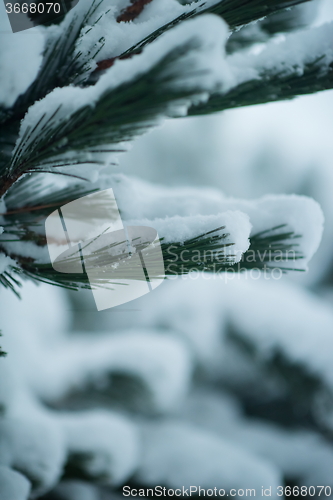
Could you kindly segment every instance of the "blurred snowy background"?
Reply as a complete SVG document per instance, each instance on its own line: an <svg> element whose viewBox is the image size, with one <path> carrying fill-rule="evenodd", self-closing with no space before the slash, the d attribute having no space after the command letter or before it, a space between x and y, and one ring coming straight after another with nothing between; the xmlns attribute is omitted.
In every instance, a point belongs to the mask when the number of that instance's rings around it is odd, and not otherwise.
<svg viewBox="0 0 333 500"><path fill-rule="evenodd" d="M212 116L172 120L136 141L132 150L121 158L119 172L160 184L219 188L228 196L252 199L270 193L296 193L310 196L320 203L325 215L325 227L323 241L306 274L289 273L279 280L253 279L243 275L227 281L209 276L168 281L151 294L114 309L97 312L90 292L68 292L46 285L24 284L21 303L11 292L1 290L0 314L4 348L9 354L0 364L1 377L0 404L4 410L10 406L13 423L2 423L0 446L2 462L29 477L36 496L53 487L44 500L101 500L121 496L122 485L185 487L199 485L204 488L252 488L271 487L274 498L277 485L333 485L333 108L333 91L285 102L232 110ZM333 1L322 1L315 24L333 19ZM14 477L19 499L27 486L22 475Z"/></svg>

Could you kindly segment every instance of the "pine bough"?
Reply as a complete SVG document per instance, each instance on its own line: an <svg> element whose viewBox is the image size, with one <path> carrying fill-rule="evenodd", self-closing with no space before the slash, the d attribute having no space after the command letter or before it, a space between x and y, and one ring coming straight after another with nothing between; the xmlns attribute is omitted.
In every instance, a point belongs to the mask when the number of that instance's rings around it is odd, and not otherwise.
<svg viewBox="0 0 333 500"><path fill-rule="evenodd" d="M31 59L35 61L23 87L17 83L4 95L0 93L1 148L0 154L1 198L1 284L16 291L23 276L73 288L88 286L87 278L77 275L60 275L53 270L46 255L43 221L54 209L105 184L105 179L91 187L84 179L91 176L88 170L116 162L119 153L125 151L129 142L167 118L211 113L230 108L286 99L333 87L333 26L327 25L287 35L283 42L269 41L259 54L252 54L249 40L249 52L237 51L227 56L226 46L230 32L241 31L254 22L284 12L285 22L289 7L304 3L298 0L278 1L249 0L240 4L234 0L180 4L176 1L154 0L133 10L124 0L118 2L81 0L59 25L46 27L42 32L35 29L40 41L31 47ZM167 276L187 274L193 270L208 272L233 272L251 268L273 269L279 257L281 270L304 269L319 244L322 224L320 209L314 204L310 210L308 200L294 198L290 204L305 204L308 224L299 224L300 218L291 221L284 207L290 205L287 197L281 197L274 208L282 214L279 219L262 214L265 225L259 224L257 210L244 203L231 218L224 210L234 210L226 202L214 212L200 211L190 219L178 213L179 219L159 221L152 209L148 216L151 224L159 226ZM39 183L44 172L70 176L67 187L59 181L59 188L47 189ZM0 60L1 73L9 78L18 77L8 57ZM270 30L271 34L287 29L288 21ZM313 236L314 244L308 246L308 230ZM189 237L182 237L188 227L193 228ZM176 228L173 237L169 230L170 223ZM133 207L129 221L139 208ZM10 56L11 46L9 42L5 47ZM125 207L128 198L120 201Z"/></svg>

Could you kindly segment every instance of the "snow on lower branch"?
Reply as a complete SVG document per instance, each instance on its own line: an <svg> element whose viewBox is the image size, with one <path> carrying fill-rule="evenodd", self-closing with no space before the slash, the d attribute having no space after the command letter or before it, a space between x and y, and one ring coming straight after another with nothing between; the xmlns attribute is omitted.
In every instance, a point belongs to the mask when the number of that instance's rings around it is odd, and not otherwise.
<svg viewBox="0 0 333 500"><path fill-rule="evenodd" d="M152 220L145 219L126 222L129 225L138 225L155 227L163 243L183 243L187 240L204 235L221 227L219 232L227 235L221 242L225 246L224 251L225 255L230 257L230 263L236 263L240 261L244 252L248 249L250 244L249 239L251 228L249 218L246 214L239 211L229 211L220 214L204 216L198 215L183 217L179 216L167 217L164 219L159 218Z"/></svg>
<svg viewBox="0 0 333 500"><path fill-rule="evenodd" d="M290 74L303 75L306 65L319 61L322 73L328 72L333 60L333 23L331 22L316 28L306 30L296 33L292 33L285 36L283 41L278 42L274 40L268 43L262 51L258 54L238 53L226 59L239 83L256 78L261 78L262 75L272 73L282 76L286 76Z"/></svg>
<svg viewBox="0 0 333 500"><path fill-rule="evenodd" d="M232 240L234 230L239 238L242 231L245 238L246 224L251 224L250 238L263 231L269 231L278 226L283 226L278 230L282 233L291 233L292 238L285 243L291 243L298 254L302 255L302 259L297 260L297 268L306 270L308 263L318 248L323 232L324 216L319 204L311 198L305 196L291 195L268 195L257 200L244 200L225 197L221 191L213 189L183 188L171 188L152 184L133 178L129 178L122 175L113 175L112 183L117 201L124 220L133 218L132 214L136 214L138 219L149 219L159 232L160 237L164 235L163 230L170 241L176 236L185 238L180 229L187 219L189 226L195 228L195 221L202 225L205 220L207 229L211 227L214 221L212 214L222 214L216 216L216 223L225 221L226 228ZM226 212L235 214L235 219L228 224L225 218ZM241 247L245 240L238 240ZM249 222L245 223L245 215L249 218ZM243 220L238 214L243 213ZM172 220L174 224L171 229Z"/></svg>

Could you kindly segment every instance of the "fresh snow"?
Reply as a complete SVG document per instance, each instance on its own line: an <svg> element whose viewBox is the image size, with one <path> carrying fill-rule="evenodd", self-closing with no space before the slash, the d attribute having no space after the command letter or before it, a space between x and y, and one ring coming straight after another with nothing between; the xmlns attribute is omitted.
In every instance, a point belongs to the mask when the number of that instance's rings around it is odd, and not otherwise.
<svg viewBox="0 0 333 500"><path fill-rule="evenodd" d="M83 469L89 477L93 478L115 486L121 483L133 473L139 459L139 440L135 426L123 416L115 414L109 411L94 410L80 413L59 415L60 424L64 431L68 456L82 456L84 464Z"/></svg>
<svg viewBox="0 0 333 500"><path fill-rule="evenodd" d="M26 417L20 418L5 418L0 420L0 464L10 467L19 471L31 480L35 487L35 491L41 494L49 489L59 481L62 469L64 465L65 456L61 433L58 426L50 422L39 420L32 420Z"/></svg>
<svg viewBox="0 0 333 500"><path fill-rule="evenodd" d="M153 486L158 483L178 488L200 483L201 487L248 488L284 484L282 475L302 478L302 484L330 484L333 466L331 448L317 433L303 430L288 431L278 426L246 418L231 398L199 394L196 401L185 398L195 383L194 373L221 384L255 388L271 396L283 389L263 375L262 368L278 350L286 359L317 378L332 392L333 313L330 306L283 277L279 280L247 273L243 275L191 276L165 283L154 293L138 299L138 310L124 314L130 326L122 327L120 314L98 316L107 332L70 332L72 319L68 298L59 289L24 283L21 302L9 291L1 290L0 311L2 332L1 345L9 354L0 364L1 375L0 402L3 413L0 423L0 498L6 500L28 500L31 487L33 496L43 495L57 484L67 460L79 456L84 459L83 471L104 483L117 486L133 478ZM209 92L217 90L224 93L240 82L261 77L265 71L302 75L306 64L323 55L320 64L324 73L332 61L332 24L286 37L285 41L269 43L266 50L225 57L224 47L228 35L225 23L216 17L207 15L184 23L161 37L133 59L118 61L105 73L94 87L56 89L30 109L22 125L21 134L45 112L50 113L61 103L63 120L83 105L94 106L104 92L132 79L153 67L169 50L196 37L202 49L195 55L186 55L175 69L180 71L173 85L189 88L194 92L189 99L166 106L165 112L147 125L157 125L165 116L185 114L188 106L207 97ZM247 249L249 236L281 224L301 237L297 241L305 259L299 262L304 270L320 242L324 216L315 200L302 196L275 195L248 201L227 198L216 189L165 188L118 175L111 179L124 222L153 225L167 242L184 240L224 224L240 253ZM157 0L146 6L142 14L132 23L116 23L115 18L128 3L124 0L106 0L84 30L76 48L86 59L100 38L105 35L105 45L94 62L118 55L155 29L193 8L175 1ZM0 97L0 106L10 107L37 75L46 36L48 43L57 39L76 16L78 23L91 4L91 0L81 0L61 25L11 35L0 14L1 43L0 70L6 77ZM151 420L143 416L136 420L120 411L96 410L67 412L57 409L75 392L112 383L112 375L122 373L142 382L153 403L147 410L159 417ZM76 481L60 484L57 493L73 500L96 500L95 489ZM230 330L237 332L256 352L256 366L247 363L227 345ZM34 255L42 262L46 255L44 250L22 242L6 247L27 256ZM203 73L193 79L181 67L187 64ZM3 255L0 259L0 274L14 262ZM90 316L95 326L95 315L83 310L81 322L88 325ZM85 176L89 168L87 164L71 171ZM105 15L94 28L93 23L103 11ZM95 183L97 175L91 172L89 179ZM323 425L332 426L332 415Z"/></svg>
<svg viewBox="0 0 333 500"><path fill-rule="evenodd" d="M116 335L108 336L79 336L67 340L65 344L60 343L57 348L53 347L51 356L44 368L46 377L43 379L36 377L34 384L35 389L43 398L55 401L76 389L83 390L87 380L95 382L96 386L113 373L120 373L129 375L142 381L152 399L153 408L158 411L166 411L173 408L180 401L187 390L192 369L191 357L182 341L171 335L158 335L154 332L137 331L133 330Z"/></svg>
<svg viewBox="0 0 333 500"><path fill-rule="evenodd" d="M159 218L151 220L145 219L140 220L126 221L126 225L135 225L150 226L157 230L160 238L163 238L163 243L183 243L187 240L218 228L224 227L214 235L225 233L229 235L223 240L223 244L228 244L232 243L232 246L225 248L225 254L230 256L232 262L239 262L243 254L249 247L249 238L251 227L248 216L240 211L228 211L217 215L200 216L200 215L182 217L177 215L160 219Z"/></svg>
<svg viewBox="0 0 333 500"><path fill-rule="evenodd" d="M143 425L144 452L135 478L140 484L155 485L165 485L172 488L189 488L194 485L207 489L214 487L218 489L222 488L227 491L232 488L254 488L261 493L261 487L272 487L272 498L276 498L277 487L281 482L281 478L276 468L257 457L228 441L188 424L170 420L165 420L161 423L151 423Z"/></svg>
<svg viewBox="0 0 333 500"><path fill-rule="evenodd" d="M186 89L192 91L192 96L187 98L166 103L164 107L164 115L155 117L152 122L143 125L148 128L159 123L164 116L183 114L192 103L208 98L208 93L218 89L228 89L231 84L231 76L227 66L224 62L223 46L227 36L227 28L223 20L211 15L207 15L191 20L176 27L170 32L166 33L144 49L143 53L131 59L125 60L118 60L100 79L97 84L88 88L67 87L55 89L43 99L31 106L22 123L19 137L16 148L20 146L20 140L28 127L33 127L42 115L51 116L61 103L62 107L53 122L57 124L61 120L66 120L76 111L86 106L94 107L104 94L117 88L126 82L133 81L139 76L147 73L170 52L178 47L193 42L197 45L195 50L188 50L169 71L176 70L170 88ZM30 140L36 138L40 132L38 126ZM191 67L191 74L186 70Z"/></svg>
<svg viewBox="0 0 333 500"><path fill-rule="evenodd" d="M253 54L246 52L240 52L228 57L227 61L238 83L253 79L259 79L263 76L272 74L284 77L290 74L301 76L303 75L306 65L317 62L320 66L322 74L328 72L333 59L333 23L331 22L318 27L288 34L279 39L274 39L266 44L258 54Z"/></svg>
<svg viewBox="0 0 333 500"><path fill-rule="evenodd" d="M304 258L291 265L295 267L306 270L309 261L317 250L322 236L324 219L322 211L318 203L312 199L304 196L290 195L269 195L257 200L239 200L232 198L227 198L218 190L211 189L165 187L148 183L144 181L119 175L112 176L112 185L118 205L124 219L131 219L134 212L139 219L150 219L152 226L157 218L156 225L160 224L161 228L158 235L163 236L162 228L166 229L168 239L172 240L172 230L181 237L182 217L189 221L208 221L210 225L213 219L206 216L221 213L221 218L227 216L225 212L234 213L234 217L240 217L241 213L247 216L252 227L251 235L285 224L279 231L284 232L291 231L302 237L289 241L298 245L294 248L303 254ZM242 236L244 242L248 228L244 220L243 224L237 223L237 228L231 226L226 228L233 238L233 231L239 231L234 237L238 238L243 227L244 232ZM173 230L168 229L168 220L171 224L173 220L177 223ZM290 261L287 267L291 267Z"/></svg>
<svg viewBox="0 0 333 500"><path fill-rule="evenodd" d="M333 457L330 445L320 436L312 431L283 429L275 424L254 419L247 420L243 415L238 401L227 395L220 392L199 390L191 394L185 402L180 416L198 426L225 438L270 462L276 465L286 476L299 478L301 484L309 486L316 484L330 485L332 481Z"/></svg>
<svg viewBox="0 0 333 500"><path fill-rule="evenodd" d="M69 318L59 313L66 310L62 292L54 288L26 283L22 291L22 303L8 291L1 291L0 313L6 335L0 340L11 355L3 361L3 366L12 367L5 375L10 395L0 393L1 401L6 407L6 419L2 421L2 440L0 463L6 467L18 467L32 481L39 480L39 492L49 488L59 476L65 457L77 454L92 457L85 462L86 472L95 477L103 476L105 483L120 484L132 475L148 484L166 484L171 487L198 484L208 489L212 486L248 488L281 484L280 472L293 471L304 479L304 485L314 481L328 481L331 464L329 447L314 433L300 431L291 435L274 425L244 421L239 409L219 396L219 402L201 395L197 402L186 401L194 361L218 377L234 380L228 368L228 351L225 347L225 336L230 325L255 345L259 358L265 361L278 347L291 362L302 363L309 372L319 376L327 386L333 387L333 377L331 365L333 313L308 292L303 292L286 280L251 280L246 276L235 276L225 283L224 279L181 280L168 283L152 295L139 299L139 310L136 314L136 331L119 333L68 335ZM137 435L136 424L119 413L102 410L66 413L42 409L33 397L56 401L75 385L81 387L99 377L100 382L110 369L120 370L146 381L159 404L160 418L155 422L143 424L141 438ZM235 368L242 383L248 383L248 375L239 363ZM294 315L281 316L281 311L288 311L291 306ZM163 416L171 411L176 419ZM62 390L51 394L57 384ZM164 335L159 331L160 325L164 327ZM192 420L192 425L179 419ZM177 361L177 349L182 353ZM185 409L178 404L185 401ZM191 359L188 369L186 359Z"/></svg>
<svg viewBox="0 0 333 500"><path fill-rule="evenodd" d="M233 359L227 345L227 338L230 327L253 346L257 354L256 362L267 363L278 350L291 363L299 364L308 374L319 378L325 386L333 390L333 367L332 363L333 341L333 314L330 307L313 294L290 282L287 277L280 276L278 278L251 272L243 274L229 274L211 275L210 279L193 279L185 277L176 282L168 282L155 294L150 297L138 299L141 311L137 316L137 323L153 329L159 324L163 324L165 328L173 329L178 328L184 337L191 341L196 357L203 369L226 381L231 380L246 385L249 376L247 372L237 360ZM274 387L268 390L273 393Z"/></svg>
<svg viewBox="0 0 333 500"><path fill-rule="evenodd" d="M6 383L1 385L0 402L4 406L5 416L0 422L0 465L17 468L32 482L34 494L39 495L50 489L58 482L68 457L75 453L91 457L85 463L86 471L93 476L102 476L108 484L117 484L125 480L132 472L137 463L139 442L134 424L122 414L105 410L70 413L58 412L48 409L40 403L41 395L45 400L47 388L56 385L59 374L62 379L64 391L72 389L72 379L65 380L64 374L70 369L62 355L66 353L65 337L69 328L64 295L60 290L50 286L37 287L31 283L26 283L22 291L22 302L6 290L1 290L0 314L6 335L1 343L11 354L1 364L1 375L5 377ZM133 375L137 375L136 363L153 387L157 369L160 374L156 389L165 387L164 392L170 391L165 377L169 376L177 387L179 370L171 374L171 367L160 368L158 358L155 367L150 367L149 360L156 354L156 350L149 355L146 351L146 358L132 359ZM112 355L118 368L122 366L118 356L123 352L124 368L129 367L126 355L129 344L120 339L124 348L109 349L109 353L105 351L105 363L112 363ZM90 381L94 357L92 352L91 368L85 371L84 364L76 365L76 383ZM89 353L85 349L83 344L76 343L76 356L89 360ZM101 379L103 369L96 358L95 374ZM160 353L165 353L165 348L173 343L167 339L160 347ZM88 350L93 344L92 339L85 345ZM104 337L104 347L112 339ZM43 382L45 394L40 393ZM158 337L152 340L158 345ZM101 344L99 353L104 349ZM138 335L137 342L142 341Z"/></svg>
<svg viewBox="0 0 333 500"><path fill-rule="evenodd" d="M82 29L81 36L77 44L76 51L85 54L93 53L94 48L97 40L104 37L104 44L102 48L94 59L96 62L121 55L123 53L143 40L155 31L173 21L180 16L188 14L194 11L202 10L205 6L216 4L220 0L215 0L207 2L201 2L199 6L195 4L182 5L176 0L155 0L149 4L147 4L139 16L130 23L124 22L118 23L116 19L123 9L127 7L128 3L121 0L104 0L95 13L88 21L87 25ZM79 11L85 11L87 3L82 2L75 8ZM99 18L103 13L103 18Z"/></svg>

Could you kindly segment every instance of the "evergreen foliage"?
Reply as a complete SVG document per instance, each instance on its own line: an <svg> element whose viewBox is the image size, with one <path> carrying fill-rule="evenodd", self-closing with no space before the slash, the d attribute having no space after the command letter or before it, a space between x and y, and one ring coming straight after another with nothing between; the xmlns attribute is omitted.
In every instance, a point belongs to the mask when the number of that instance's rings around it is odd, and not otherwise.
<svg viewBox="0 0 333 500"><path fill-rule="evenodd" d="M144 194L135 201L136 189L106 172L134 139L169 118L205 115L233 108L280 101L333 88L333 51L325 37L330 27L308 28L298 9L317 0L234 0L170 1L175 16L162 12L139 24L155 0L82 0L52 26L48 19L34 14L31 19L43 25L45 43L37 76L11 105L0 103L0 286L10 290L0 308L7 328L13 336L13 387L0 393L0 445L6 433L4 457L0 452L0 497L2 476L22 492L4 500L26 500L29 496L49 500L83 498L89 490L96 499L100 482L113 489L101 492L112 499L124 481L137 487L182 480L220 479L221 470L242 486L254 477L256 484L311 484L312 463L329 464L314 478L331 478L332 408L333 397L331 361L324 350L331 342L333 315L309 296L297 295L288 281L263 289L247 287L217 287L202 280L200 291L190 280L179 279L193 272L222 274L226 280L255 269L262 273L304 271L320 242L323 216L318 204L306 197L281 195L256 201L229 200L215 191L192 190L190 204L184 203L177 189L162 189L155 197L149 184L132 181ZM165 280L178 277L176 296L162 290L150 295L149 316L144 308L136 311L134 331L123 331L100 315L102 326L116 335L89 333L89 312L72 291L91 287L87 274L56 272L48 259L45 220L51 213L70 202L109 187L119 187L119 213L123 222L165 227L165 233L158 231L165 268ZM136 260L114 253L111 244L84 258L92 266L114 265L114 283L123 279L143 279ZM80 323L73 334L57 312L57 288L42 287L33 293L24 280L46 283L70 290L66 296L79 309ZM190 419L224 427L222 435L181 427L188 416L176 404L185 398ZM207 387L228 412L236 400L242 410L215 422L205 394ZM155 254L150 251L150 278L160 279L157 248L155 274L153 267ZM238 214L239 227L229 227L222 220L225 213ZM66 489L66 479L84 480L83 489ZM291 474L286 464L292 439L296 440ZM191 409L192 388L200 394L200 404ZM99 279L93 286L113 288L109 279ZM296 310L294 321L282 321L294 306ZM205 225L215 207L213 230ZM276 34L288 34L277 46ZM157 219L169 203L170 213ZM253 48L259 41L263 50L258 54ZM172 216L176 228L164 224ZM81 255L74 254L68 260L81 261ZM267 436L273 440L258 450ZM252 419L260 419L260 433ZM135 251L145 252L145 241ZM26 296L19 303L13 294ZM217 31L209 33L212 22ZM304 342L298 332L305 331ZM71 8L72 0L63 0Z"/></svg>
<svg viewBox="0 0 333 500"><path fill-rule="evenodd" d="M235 37L255 21L265 18L260 24L266 32L266 39L276 32L289 30L291 25L298 27L289 9L304 2L297 0L268 2L263 0L208 2L185 5L183 14L159 28L124 52L107 61L98 61L98 54L106 42L102 36L87 53L76 49L84 35L100 23L111 11L103 8L103 0L94 0L91 4L71 11L58 27L47 32L42 64L35 80L10 108L0 109L1 133L0 159L1 179L0 195L4 196L7 208L4 217L4 232L1 238L1 250L6 254L6 243L16 241L29 241L40 246L47 244L43 232L43 217L62 204L90 191L89 188L74 184L68 188L54 191L44 196L38 195L39 184L34 185L34 174L40 172L52 172L75 177L68 168L66 172L62 168L82 164L100 165L105 162L103 154L123 151L123 143L131 140L157 123L161 116L175 116L174 107L177 103L192 101L188 115L198 115L212 113L226 109L291 98L295 96L332 88L333 81L332 62L323 69L324 54L305 64L303 73L296 66L294 72L262 68L257 77L239 83L226 91L211 91L208 100L192 99L203 90L194 83L201 71L191 67L190 58L202 49L200 38L195 36L161 55L154 64L146 66L142 71L135 70L131 78L105 88L98 96L96 102L89 102L89 95L75 110L66 97L67 86L81 87L82 93L100 84L100 77L116 59L136 59L145 46L150 45L162 34L186 20L209 13L221 16L228 24ZM56 273L49 264L36 264L34 256L28 257L12 251L10 255L17 263L1 275L1 282L5 287L16 288L18 275L31 277L71 287L87 286L87 278ZM179 250L204 248L214 252L211 262L203 262L198 266L205 272L216 268L220 271L229 267L230 261L217 259L223 254L223 237L216 233L206 235L202 234L185 243L173 242ZM250 250L261 252L271 250L272 243L284 251L290 247L290 233L279 233L277 241L275 228L267 228L266 236L252 234ZM22 121L31 105L44 97L46 105L37 110L26 126L27 117ZM59 105L48 105L48 94L58 86ZM28 201L16 208L14 200L28 196ZM144 3L139 9L128 7L134 17L141 13ZM124 12L116 18L121 25L127 18ZM269 269L269 258L259 265ZM258 262L246 263L247 268L257 267ZM164 257L168 264L167 250L164 244ZM189 272L191 261L188 269L176 272Z"/></svg>

